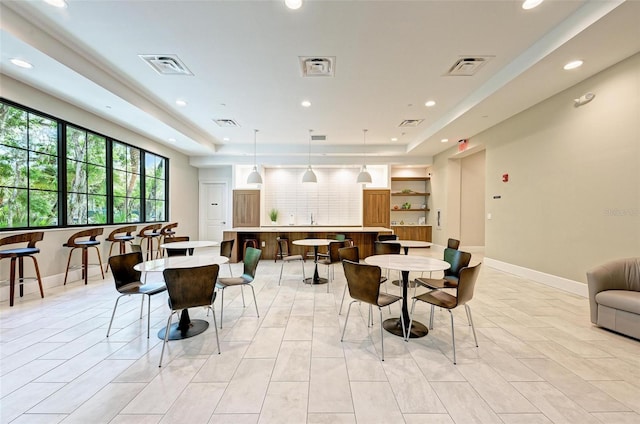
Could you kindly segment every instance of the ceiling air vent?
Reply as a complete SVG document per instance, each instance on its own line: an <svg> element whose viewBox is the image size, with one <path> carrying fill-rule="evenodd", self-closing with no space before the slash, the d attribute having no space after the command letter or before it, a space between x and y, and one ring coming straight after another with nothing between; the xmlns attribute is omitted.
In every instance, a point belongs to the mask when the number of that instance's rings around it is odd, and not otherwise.
<svg viewBox="0 0 640 424"><path fill-rule="evenodd" d="M213 119L213 120L218 126L227 128L234 127L240 127L240 126L235 120L231 119Z"/></svg>
<svg viewBox="0 0 640 424"><path fill-rule="evenodd" d="M416 127L421 123L423 122L423 119L409 119L402 121L399 125L399 127Z"/></svg>
<svg viewBox="0 0 640 424"><path fill-rule="evenodd" d="M452 76L472 76L491 58L487 56L483 57L464 57L457 60L445 75Z"/></svg>
<svg viewBox="0 0 640 424"><path fill-rule="evenodd" d="M311 135L311 141L326 141L326 135Z"/></svg>
<svg viewBox="0 0 640 424"><path fill-rule="evenodd" d="M174 75L193 76L193 74L176 55L139 55L139 57L147 63L158 73L162 75Z"/></svg>
<svg viewBox="0 0 640 424"><path fill-rule="evenodd" d="M335 57L299 57L303 77L333 77L334 75Z"/></svg>

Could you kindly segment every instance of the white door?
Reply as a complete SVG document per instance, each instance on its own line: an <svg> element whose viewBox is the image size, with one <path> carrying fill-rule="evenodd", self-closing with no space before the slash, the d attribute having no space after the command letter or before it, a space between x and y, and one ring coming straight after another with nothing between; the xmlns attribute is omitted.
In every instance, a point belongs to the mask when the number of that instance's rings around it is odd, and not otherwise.
<svg viewBox="0 0 640 424"><path fill-rule="evenodd" d="M226 183L201 183L200 186L200 238L201 240L222 241L224 228L227 228L227 218Z"/></svg>

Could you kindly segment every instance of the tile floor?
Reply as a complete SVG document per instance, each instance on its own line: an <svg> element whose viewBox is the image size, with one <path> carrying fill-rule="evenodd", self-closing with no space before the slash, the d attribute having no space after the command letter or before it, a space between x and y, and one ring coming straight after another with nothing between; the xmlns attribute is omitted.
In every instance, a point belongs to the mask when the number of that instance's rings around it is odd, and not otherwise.
<svg viewBox="0 0 640 424"><path fill-rule="evenodd" d="M146 339L146 319L139 320L139 297L127 298L120 306L110 338L105 336L116 294L109 277L103 281L94 277L86 287L79 282L48 290L44 300L31 296L18 301L13 308L0 303L0 423L235 423L385 423L458 424L481 423L613 423L640 423L640 342L593 327L588 320L588 300L486 267L482 269L472 306L480 347L476 348L462 309L455 312L458 365L453 366L448 312L437 310L435 328L427 337L409 342L385 333L385 362L379 361L380 337L377 316L374 328L366 327L367 306L354 307L344 342L339 341L347 305L341 315L337 315L345 280L339 267L329 294L323 286L301 285L298 264L285 264L286 277L278 287L279 262L261 261L255 283L260 314L259 319L247 293L247 308L242 307L239 289L226 289L224 325L220 333L222 355L217 354L213 328L194 338L169 343L162 368L157 367L162 344L156 335L167 319L166 294L152 298L152 335ZM428 323L428 306L419 303L415 319ZM192 310L192 317L206 318L202 310ZM440 256L438 252L416 251L420 254ZM398 316L399 306L394 305L390 314ZM482 258L475 253L472 263ZM306 263L308 274L314 265ZM242 265L233 264L236 273Z"/></svg>

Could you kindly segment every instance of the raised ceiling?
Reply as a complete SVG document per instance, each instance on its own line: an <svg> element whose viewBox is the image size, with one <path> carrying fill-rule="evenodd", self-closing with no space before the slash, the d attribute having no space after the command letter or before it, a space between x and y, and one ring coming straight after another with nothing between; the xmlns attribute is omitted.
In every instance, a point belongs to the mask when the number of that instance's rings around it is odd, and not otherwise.
<svg viewBox="0 0 640 424"><path fill-rule="evenodd" d="M260 129L257 142L259 164L307 164L309 129L327 139L311 143L314 164L360 163L363 147L362 129L367 128L367 154L369 163L428 163L432 156L448 148L459 139L468 138L614 64L640 50L640 1L546 1L533 10L522 10L521 1L305 1L299 10L288 10L282 1L105 1L67 0L68 8L57 9L41 1L4 1L0 5L1 72L189 155L196 167L253 162L253 129ZM177 55L193 76L159 75L139 55ZM333 76L303 77L301 58L326 58L332 59ZM457 60L474 57L486 60L473 76L446 76ZM32 62L35 68L25 71L8 63L15 56ZM578 58L584 61L582 68L569 72L561 68L567 61ZM310 64L311 72L324 73L325 62ZM416 126L400 127L404 120L423 120ZM214 122L219 119L235 121L237 128ZM187 106L176 105L176 99L187 101ZM429 99L437 103L431 108L424 105ZM300 106L304 99L312 103L310 107Z"/></svg>

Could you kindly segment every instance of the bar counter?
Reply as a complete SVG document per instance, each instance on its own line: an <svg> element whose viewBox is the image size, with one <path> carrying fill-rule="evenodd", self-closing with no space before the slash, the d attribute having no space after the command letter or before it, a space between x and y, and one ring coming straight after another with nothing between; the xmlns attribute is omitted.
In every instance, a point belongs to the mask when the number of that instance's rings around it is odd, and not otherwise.
<svg viewBox="0 0 640 424"><path fill-rule="evenodd" d="M342 234L348 239L352 239L359 248L361 258L372 255L374 242L379 234L394 234L390 228L380 227L336 226L294 226L273 226L251 227L232 228L223 232L223 240L234 239L235 241L230 262L242 261L243 242L247 239L257 239L259 247L262 251L261 259L275 259L276 253L276 237L285 237L289 239L290 254L305 254L305 248L293 245L293 240L308 238L324 238L335 239L337 234Z"/></svg>

